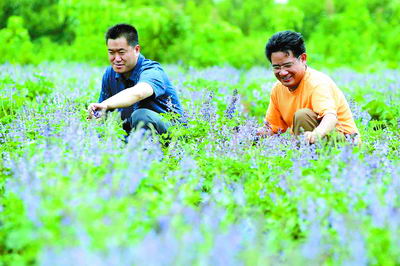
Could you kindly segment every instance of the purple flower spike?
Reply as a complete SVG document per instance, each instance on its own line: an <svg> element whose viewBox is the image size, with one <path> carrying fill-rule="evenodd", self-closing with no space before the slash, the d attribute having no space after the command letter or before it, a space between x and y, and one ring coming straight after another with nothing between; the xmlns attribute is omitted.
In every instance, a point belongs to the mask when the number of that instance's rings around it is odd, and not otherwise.
<svg viewBox="0 0 400 266"><path fill-rule="evenodd" d="M96 118L100 118L101 116L101 112L96 110L93 110L94 117Z"/></svg>
<svg viewBox="0 0 400 266"><path fill-rule="evenodd" d="M232 119L237 108L236 106L239 99L238 93L237 89L234 89L233 93L233 97L232 95L230 103L228 107L225 111L225 116L230 119Z"/></svg>

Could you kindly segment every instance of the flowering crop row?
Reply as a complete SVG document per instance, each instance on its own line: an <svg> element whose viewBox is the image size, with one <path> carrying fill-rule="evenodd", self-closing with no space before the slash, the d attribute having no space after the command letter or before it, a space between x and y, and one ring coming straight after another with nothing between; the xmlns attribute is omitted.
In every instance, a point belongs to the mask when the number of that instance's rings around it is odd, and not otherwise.
<svg viewBox="0 0 400 266"><path fill-rule="evenodd" d="M47 64L34 67L0 66L2 120L0 130L2 160L0 166L1 203L0 208L0 262L6 265L38 264L43 265L251 265L286 264L290 265L349 264L400 264L400 220L399 105L400 72L393 71L371 74L360 74L343 70L330 73L348 97L363 139L362 146L328 141L308 145L286 133L258 140L255 135L268 104L269 90L275 78L264 68L254 68L246 72L228 67L184 70L177 66L170 66L166 68L182 99L187 125L176 125L168 138L151 136L140 130L131 134L126 144L117 113L111 113L106 120L86 121L86 104L97 98L102 70L85 65Z"/></svg>

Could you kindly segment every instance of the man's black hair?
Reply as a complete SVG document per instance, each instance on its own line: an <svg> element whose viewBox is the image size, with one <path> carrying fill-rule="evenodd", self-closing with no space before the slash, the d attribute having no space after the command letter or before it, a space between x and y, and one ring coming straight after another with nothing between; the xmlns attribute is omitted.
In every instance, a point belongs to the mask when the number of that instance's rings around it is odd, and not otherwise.
<svg viewBox="0 0 400 266"><path fill-rule="evenodd" d="M292 31L282 31L276 33L269 39L265 49L266 56L271 63L271 54L275 52L284 52L289 55L289 51L292 51L293 55L297 57L306 52L303 36L300 33Z"/></svg>
<svg viewBox="0 0 400 266"><path fill-rule="evenodd" d="M136 29L136 28L131 25L127 24L117 24L108 29L108 30L105 37L106 41L107 44L108 40L109 39L113 39L113 40L121 37L125 37L129 45L133 47L139 44L138 33Z"/></svg>

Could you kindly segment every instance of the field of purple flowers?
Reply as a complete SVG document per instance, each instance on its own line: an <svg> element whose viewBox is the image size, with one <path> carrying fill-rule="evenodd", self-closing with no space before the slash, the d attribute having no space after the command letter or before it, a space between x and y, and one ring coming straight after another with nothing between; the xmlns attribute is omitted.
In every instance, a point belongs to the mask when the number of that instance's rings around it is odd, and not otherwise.
<svg viewBox="0 0 400 266"><path fill-rule="evenodd" d="M202 69L185 69L180 66L167 66L166 70L177 89L185 110L186 126L176 125L168 140L147 135L140 131L131 133L126 144L117 113L111 113L106 120L86 121L86 106L98 97L103 68L74 64L44 64L35 66L0 65L0 135L1 151L0 174L0 265L272 265L400 265L400 133L400 71L390 70L367 74L356 73L349 70L328 71L350 102L363 142L360 147L347 143L321 142L315 145L308 145L286 133L255 141L255 131L260 126L269 101L269 91L275 79L268 69L254 68L246 71L225 67Z"/></svg>

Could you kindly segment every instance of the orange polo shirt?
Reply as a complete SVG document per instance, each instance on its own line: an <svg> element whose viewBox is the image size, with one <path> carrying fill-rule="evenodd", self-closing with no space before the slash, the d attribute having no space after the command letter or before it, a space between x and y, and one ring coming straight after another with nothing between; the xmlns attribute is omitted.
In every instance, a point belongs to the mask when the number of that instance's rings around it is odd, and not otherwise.
<svg viewBox="0 0 400 266"><path fill-rule="evenodd" d="M302 80L296 90L292 92L278 81L272 89L270 97L270 102L265 119L270 125L276 134L279 130L285 132L289 127L292 128L293 118L295 112L300 109L304 108L308 108L314 111L318 115L318 119L322 119L323 116L329 113L333 114L337 116L338 122L336 126L337 130L345 134L359 133L359 132L353 119L351 111L347 102L343 94L331 78L324 74L308 67Z"/></svg>

